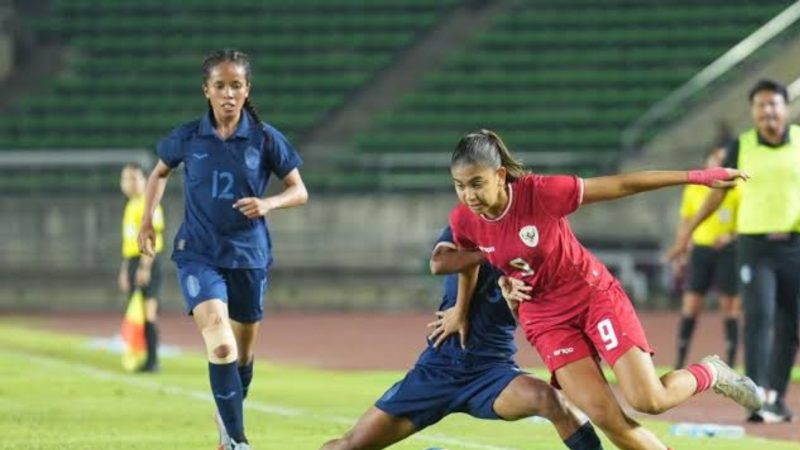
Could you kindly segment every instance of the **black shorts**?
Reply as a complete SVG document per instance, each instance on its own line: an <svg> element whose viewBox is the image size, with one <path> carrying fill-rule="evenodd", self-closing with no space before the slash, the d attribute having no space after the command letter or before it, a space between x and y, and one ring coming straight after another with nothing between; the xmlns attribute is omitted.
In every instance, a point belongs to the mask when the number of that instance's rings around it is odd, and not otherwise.
<svg viewBox="0 0 800 450"><path fill-rule="evenodd" d="M689 269L688 290L694 292L705 295L713 285L721 293L727 295L736 295L738 291L738 280L736 266L735 244L729 244L718 251L708 246L694 246L691 252L689 262Z"/></svg>
<svg viewBox="0 0 800 450"><path fill-rule="evenodd" d="M153 298L158 299L163 281L163 278L160 255L156 255L151 266L151 275L149 283L141 288L144 299ZM133 289L137 288L136 279L136 275L139 265L140 257L128 258L128 276L129 286Z"/></svg>

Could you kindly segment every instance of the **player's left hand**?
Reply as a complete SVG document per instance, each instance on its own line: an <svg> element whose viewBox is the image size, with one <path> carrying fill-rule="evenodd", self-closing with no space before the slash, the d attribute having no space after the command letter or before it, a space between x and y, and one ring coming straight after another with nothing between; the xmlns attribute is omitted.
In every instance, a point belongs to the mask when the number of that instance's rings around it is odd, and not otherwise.
<svg viewBox="0 0 800 450"><path fill-rule="evenodd" d="M233 207L239 210L243 214L250 219L254 219L265 216L271 209L270 203L266 199L255 197L247 197L237 200L233 205Z"/></svg>
<svg viewBox="0 0 800 450"><path fill-rule="evenodd" d="M459 334L461 348L465 350L469 329L469 324L465 314L459 311L456 307L452 307L443 311L436 311L437 319L426 326L432 330L428 337L433 343L434 348L438 348L448 337L454 334Z"/></svg>
<svg viewBox="0 0 800 450"><path fill-rule="evenodd" d="M687 176L689 184L699 184L714 188L727 188L734 187L738 178L746 182L750 177L746 172L730 168L715 167L706 169L696 170L689 171Z"/></svg>
<svg viewBox="0 0 800 450"><path fill-rule="evenodd" d="M505 276L501 276L498 281L503 296L507 301L516 302L528 301L532 299L529 294L532 289L532 287L528 285L523 281L516 278Z"/></svg>

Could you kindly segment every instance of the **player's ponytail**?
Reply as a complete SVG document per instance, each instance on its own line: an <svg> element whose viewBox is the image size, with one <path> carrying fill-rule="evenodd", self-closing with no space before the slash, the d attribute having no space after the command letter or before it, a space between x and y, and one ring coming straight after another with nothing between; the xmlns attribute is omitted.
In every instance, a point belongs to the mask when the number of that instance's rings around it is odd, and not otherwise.
<svg viewBox="0 0 800 450"><path fill-rule="evenodd" d="M258 124L259 128L262 121L261 120L259 114L256 108L253 104L249 97L245 101L243 107L259 125Z"/></svg>
<svg viewBox="0 0 800 450"><path fill-rule="evenodd" d="M482 129L475 132L469 133L460 140L451 156L451 167L463 164L478 164L491 167L495 169L502 167L506 168L507 174L506 178L507 182L512 182L529 173L520 162L513 157L505 144L499 136L491 130Z"/></svg>

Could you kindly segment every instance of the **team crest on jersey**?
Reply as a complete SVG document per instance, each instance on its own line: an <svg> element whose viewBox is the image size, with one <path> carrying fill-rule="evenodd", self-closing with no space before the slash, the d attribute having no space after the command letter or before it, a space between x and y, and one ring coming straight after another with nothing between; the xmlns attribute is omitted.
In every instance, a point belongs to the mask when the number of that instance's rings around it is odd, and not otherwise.
<svg viewBox="0 0 800 450"><path fill-rule="evenodd" d="M523 243L529 247L536 247L539 242L539 233L537 227L533 225L528 225L521 228L519 232L519 236Z"/></svg>
<svg viewBox="0 0 800 450"><path fill-rule="evenodd" d="M245 154L245 160L246 164L249 169L253 170L258 169L260 156L258 151L255 147L251 146L246 149Z"/></svg>

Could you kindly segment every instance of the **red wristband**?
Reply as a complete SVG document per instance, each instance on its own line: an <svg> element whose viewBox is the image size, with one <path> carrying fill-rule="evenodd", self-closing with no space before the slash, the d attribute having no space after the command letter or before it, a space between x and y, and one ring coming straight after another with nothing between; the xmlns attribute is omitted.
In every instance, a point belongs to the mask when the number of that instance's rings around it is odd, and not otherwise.
<svg viewBox="0 0 800 450"><path fill-rule="evenodd" d="M730 179L730 176L726 168L717 167L715 168L689 171L687 176L689 184L696 184L705 185L711 187L714 181L726 181Z"/></svg>

